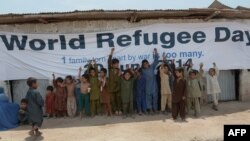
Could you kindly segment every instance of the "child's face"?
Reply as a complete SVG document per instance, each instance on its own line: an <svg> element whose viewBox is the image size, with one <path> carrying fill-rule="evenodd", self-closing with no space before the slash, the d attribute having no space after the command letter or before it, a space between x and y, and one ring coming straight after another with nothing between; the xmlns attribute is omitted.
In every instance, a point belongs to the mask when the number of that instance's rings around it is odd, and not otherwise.
<svg viewBox="0 0 250 141"><path fill-rule="evenodd" d="M52 91L48 90L45 92L48 94L52 93Z"/></svg>
<svg viewBox="0 0 250 141"><path fill-rule="evenodd" d="M145 69L149 68L149 64L150 63L146 62L144 63L143 64L143 68Z"/></svg>
<svg viewBox="0 0 250 141"><path fill-rule="evenodd" d="M167 74L168 74L168 67L166 65L164 68L164 73Z"/></svg>
<svg viewBox="0 0 250 141"><path fill-rule="evenodd" d="M215 74L215 73L214 69L209 69L209 75L214 76Z"/></svg>
<svg viewBox="0 0 250 141"><path fill-rule="evenodd" d="M113 66L113 68L119 68L119 63L114 63Z"/></svg>
<svg viewBox="0 0 250 141"><path fill-rule="evenodd" d="M68 84L70 84L74 81L68 78L66 78L66 83Z"/></svg>
<svg viewBox="0 0 250 141"><path fill-rule="evenodd" d="M90 73L91 76L94 77L96 76L96 72L93 70L91 70Z"/></svg>
<svg viewBox="0 0 250 141"><path fill-rule="evenodd" d="M191 79L195 79L196 78L196 74L194 73L190 73L189 76Z"/></svg>
<svg viewBox="0 0 250 141"><path fill-rule="evenodd" d="M27 105L26 103L21 103L20 106L21 109L26 109Z"/></svg>
<svg viewBox="0 0 250 141"><path fill-rule="evenodd" d="M59 86L62 86L62 82L57 82L58 87Z"/></svg>
<svg viewBox="0 0 250 141"><path fill-rule="evenodd" d="M38 82L36 82L32 84L32 88L37 89L38 87Z"/></svg>
<svg viewBox="0 0 250 141"><path fill-rule="evenodd" d="M82 77L82 80L85 84L87 81L88 80L84 77Z"/></svg>
<svg viewBox="0 0 250 141"><path fill-rule="evenodd" d="M106 75L102 70L100 73L100 77L105 77Z"/></svg>
<svg viewBox="0 0 250 141"><path fill-rule="evenodd" d="M125 75L124 73L124 78L127 80L129 80L131 77L130 73L126 73Z"/></svg>
<svg viewBox="0 0 250 141"><path fill-rule="evenodd" d="M178 71L175 71L176 76L179 78L182 76L182 73Z"/></svg>

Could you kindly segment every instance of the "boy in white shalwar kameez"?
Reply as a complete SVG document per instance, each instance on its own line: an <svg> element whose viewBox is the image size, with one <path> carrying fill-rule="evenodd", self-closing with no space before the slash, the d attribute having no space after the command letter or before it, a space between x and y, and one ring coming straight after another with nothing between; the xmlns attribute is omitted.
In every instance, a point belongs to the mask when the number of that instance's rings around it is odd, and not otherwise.
<svg viewBox="0 0 250 141"><path fill-rule="evenodd" d="M208 95L212 95L213 99L213 106L212 108L217 111L218 109L218 105L219 95L221 92L221 91L218 80L219 72L219 71L215 63L213 63L213 68L210 68L208 72L208 74L205 74L203 70L203 64L200 65L200 72L204 75L202 76L206 77L206 81L207 85L206 84L207 93Z"/></svg>

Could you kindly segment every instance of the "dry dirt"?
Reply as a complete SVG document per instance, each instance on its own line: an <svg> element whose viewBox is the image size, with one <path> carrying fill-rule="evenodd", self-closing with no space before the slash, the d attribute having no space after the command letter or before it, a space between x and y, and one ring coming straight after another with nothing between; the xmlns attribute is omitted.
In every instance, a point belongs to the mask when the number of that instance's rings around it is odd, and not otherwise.
<svg viewBox="0 0 250 141"><path fill-rule="evenodd" d="M22 126L8 131L0 132L1 141L39 141L43 140L48 141L223 141L223 124L250 124L250 102L239 102L235 101L233 102L226 102L220 103L219 111L214 111L210 109L211 105L202 106L202 113L200 118L195 118L191 115L188 115L187 122L173 121L170 114L166 116L161 114L157 115L138 116L134 119L130 118L124 119L120 117L112 117L110 118L98 116L91 119L85 119L81 120L77 117L72 119L68 118L49 119L45 119L42 130L43 134L41 137L30 137L28 134L29 126Z"/></svg>

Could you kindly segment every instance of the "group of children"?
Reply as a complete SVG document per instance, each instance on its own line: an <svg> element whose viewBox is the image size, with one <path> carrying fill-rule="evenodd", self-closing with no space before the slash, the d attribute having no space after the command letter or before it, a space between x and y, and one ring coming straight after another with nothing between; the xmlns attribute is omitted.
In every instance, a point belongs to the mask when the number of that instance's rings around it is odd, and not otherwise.
<svg viewBox="0 0 250 141"><path fill-rule="evenodd" d="M209 69L208 74L205 74L203 70L203 64L200 64L200 71L192 69L192 62L180 68L176 68L174 61L168 62L164 53L162 56L162 61L159 67L159 71L160 83L158 83L155 71L159 63L159 55L156 49L154 49L153 54L154 61L151 65L147 60L143 60L141 66L135 69L130 68L127 64L126 69L123 73L119 68L119 60L115 58L112 58L115 51L113 47L108 59L108 69L104 68L98 70L95 60L89 62L87 71L82 74L82 70L80 66L79 71L79 84L69 75L64 79L60 77L55 78L53 73L53 86L47 86L47 93L45 101L46 111L48 117L54 116L55 117L65 116L74 117L79 113L80 117L92 117L99 114L104 114L108 116L117 115L121 115L125 118L129 116L134 117L134 113L136 112L140 115L158 113L158 103L160 106L160 111L164 113L168 112L172 112L172 116L175 121L180 114L181 119L185 121L186 114L194 110L194 115L199 117L200 111L200 104L202 101L202 96L205 90L206 89L207 93L212 95L214 103L212 108L218 111L218 96L220 92L220 87L218 81L219 72L215 63L213 68ZM20 103L27 103L27 111L20 110L20 119L28 118L32 125L32 129L29 134L40 134L37 127L40 127L42 122L42 107L44 104L42 97L36 89L37 87L37 83L35 78L28 78L27 83L30 88L25 99ZM206 88L201 81L202 77L206 79ZM158 91L162 94L158 97ZM28 116L29 117L24 116L26 111ZM158 101L160 99L160 105Z"/></svg>

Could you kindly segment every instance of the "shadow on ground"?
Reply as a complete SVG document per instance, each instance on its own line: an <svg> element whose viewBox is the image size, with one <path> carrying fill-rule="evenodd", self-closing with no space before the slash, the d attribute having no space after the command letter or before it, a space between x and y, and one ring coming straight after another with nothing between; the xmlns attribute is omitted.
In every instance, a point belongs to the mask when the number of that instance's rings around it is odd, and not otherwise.
<svg viewBox="0 0 250 141"><path fill-rule="evenodd" d="M86 118L80 119L79 117L71 118L51 118L49 119L45 118L44 120L43 129L65 128L76 127L83 127L100 126L102 125L111 126L115 124L125 123L142 122L146 122L160 120L158 121L166 122L166 120L172 119L171 114L172 113L168 113L167 115L160 114L152 115L144 115L142 116L136 115L135 118L129 118L123 119L122 117L118 116L109 117L103 116L98 116L91 118ZM231 102L221 102L219 106L219 111L215 111L211 109L212 104L203 105L201 111L201 115L199 119L207 120L207 118L215 116L227 116L231 114L243 111L249 110L249 114L250 112L250 102L229 101ZM11 130L29 130L31 126L21 126ZM186 118L197 118L192 115L193 114L188 114ZM181 122L179 119L177 122Z"/></svg>

